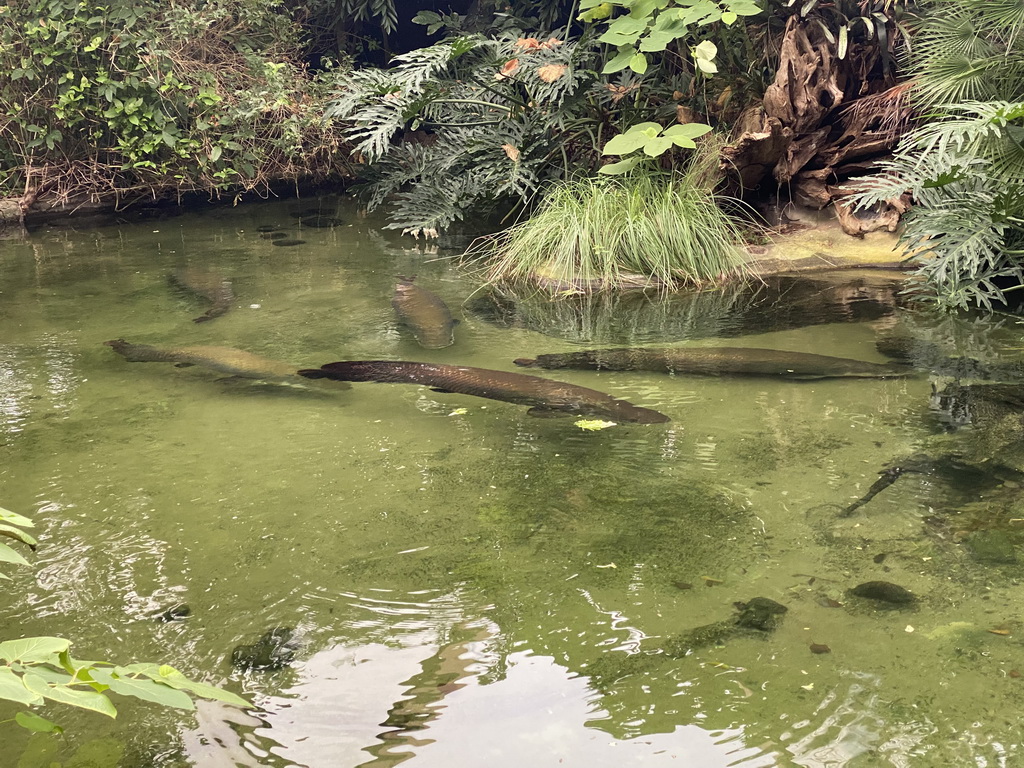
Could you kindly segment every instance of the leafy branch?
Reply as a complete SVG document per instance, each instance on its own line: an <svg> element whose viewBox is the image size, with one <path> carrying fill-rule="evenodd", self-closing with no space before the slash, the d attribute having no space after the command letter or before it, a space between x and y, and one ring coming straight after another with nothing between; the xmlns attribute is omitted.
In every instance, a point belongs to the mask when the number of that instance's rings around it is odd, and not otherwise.
<svg viewBox="0 0 1024 768"><path fill-rule="evenodd" d="M182 710L194 710L193 697L216 700L240 707L250 707L249 703L235 694L204 683L193 681L171 666L145 663L123 666L108 662L75 660L70 653L70 641L63 638L42 636L0 642L0 698L30 707L42 706L48 702L56 702L99 713L114 718L118 713L107 693L111 692ZM20 541L35 550L36 540L22 529L34 526L30 519L0 507L0 535ZM62 727L32 711L22 711L15 714L14 722L33 732L61 733ZM0 542L0 562L28 565L27 561L8 544Z"/></svg>

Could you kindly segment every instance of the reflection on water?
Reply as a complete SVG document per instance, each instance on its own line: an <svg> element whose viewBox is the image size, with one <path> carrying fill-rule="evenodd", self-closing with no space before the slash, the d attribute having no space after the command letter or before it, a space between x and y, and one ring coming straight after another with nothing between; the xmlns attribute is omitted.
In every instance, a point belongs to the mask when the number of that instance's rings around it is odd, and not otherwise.
<svg viewBox="0 0 1024 768"><path fill-rule="evenodd" d="M247 714L203 703L195 716L122 700L117 722L54 708L69 737L59 744L5 729L23 768L104 756L99 764L125 767L489 765L901 766L1013 765L1021 760L1020 689L1024 664L1017 607L1024 434L1014 393L969 389L971 417L954 420L934 411L933 390L955 396L946 379L791 381L670 376L643 372L537 371L665 412L672 423L582 431L569 419L534 419L523 406L414 387L359 382L345 391L226 379L210 368L127 362L102 342L119 338L156 347L224 345L307 368L343 359L404 359L514 370L512 360L587 342L728 345L830 354L881 363L876 337L897 331L986 363L1021 359L1021 327L1009 319L950 319L900 307L892 284L875 277L780 281L751 290L664 297L636 295L541 303L537 297L485 294L447 262L365 220L349 202L325 197L311 213L274 201L118 228L40 233L0 251L3 334L0 348L0 505L35 517L41 545L0 598L2 635L69 635L79 657L166 661L199 678L246 693L257 706ZM444 299L462 318L453 347L426 351L396 320L390 302L396 275L409 275ZM202 266L232 283L231 310L197 324L207 305L168 288L167 273L187 264ZM280 626L296 631L295 661L280 670L233 669L231 652ZM714 633L758 596L786 606L784 619L767 631ZM896 583L920 597L910 608L874 604L848 590L871 579ZM884 468L917 455L921 462L846 518L838 512L865 495ZM161 622L161 614L182 603L188 614Z"/></svg>

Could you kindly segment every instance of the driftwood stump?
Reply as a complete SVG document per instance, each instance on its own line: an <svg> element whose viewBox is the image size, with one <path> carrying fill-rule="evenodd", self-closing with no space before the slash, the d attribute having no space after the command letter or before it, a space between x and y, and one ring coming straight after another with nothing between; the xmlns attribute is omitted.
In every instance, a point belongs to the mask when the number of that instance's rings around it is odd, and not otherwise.
<svg viewBox="0 0 1024 768"><path fill-rule="evenodd" d="M743 191L755 190L770 174L775 184L785 185L794 204L819 210L853 193L842 182L877 171L879 161L889 155L909 119L909 112L903 101L907 85L885 89L891 79L881 66L878 49L860 44L851 45L844 59L838 57L835 44L826 37L817 19L793 15L787 20L776 79L766 91L761 105L747 109L736 123L731 144L722 151L722 170ZM856 223L853 212L837 212L846 225L862 234L866 226L891 228L899 216L902 203L897 203L869 222Z"/></svg>

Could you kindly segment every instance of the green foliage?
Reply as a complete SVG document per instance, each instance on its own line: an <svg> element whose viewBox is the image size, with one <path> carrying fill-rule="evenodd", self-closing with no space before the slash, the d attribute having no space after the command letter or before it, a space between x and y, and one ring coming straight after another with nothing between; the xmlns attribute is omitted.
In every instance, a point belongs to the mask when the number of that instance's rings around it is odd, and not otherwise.
<svg viewBox="0 0 1024 768"><path fill-rule="evenodd" d="M694 140L710 131L712 127L699 123L677 124L664 129L659 123L648 122L632 126L625 132L609 140L602 151L604 155L613 154L623 156L642 150L648 158L657 158L674 147L697 148ZM603 166L598 172L607 175L616 175L624 173L636 167L644 158L634 155L619 162Z"/></svg>
<svg viewBox="0 0 1024 768"><path fill-rule="evenodd" d="M930 15L922 22L920 43L915 39L910 61L916 86L912 93L915 103L928 112L927 120L904 136L891 162L884 164L882 174L865 182L857 204L864 207L910 192L916 207L906 216L902 241L918 258L920 276L929 284L937 302L946 307L991 306L994 301L1003 301L1005 286L1024 282L1024 193L1021 188L1024 170L1024 5L1000 0L939 1L932 6Z"/></svg>
<svg viewBox="0 0 1024 768"><path fill-rule="evenodd" d="M795 8L800 17L818 25L829 42L836 46L836 56L840 59L845 59L855 43L867 48L877 46L886 74L892 69L897 33L905 38L908 33L901 20L911 0L785 0L785 9Z"/></svg>
<svg viewBox="0 0 1024 768"><path fill-rule="evenodd" d="M250 704L237 695L206 684L193 681L171 666L145 663L122 666L106 662L75 660L70 653L70 640L56 637L32 637L0 642L0 699L28 706L41 706L49 702L56 702L114 717L118 714L108 692L131 697L178 709L194 710L192 696L220 701L246 708ZM32 520L0 508L0 533L35 548L35 540L20 529L33 526ZM63 732L60 726L30 711L15 714L14 722L31 731L57 733ZM27 564L25 560L6 544L0 543L0 561Z"/></svg>
<svg viewBox="0 0 1024 768"><path fill-rule="evenodd" d="M498 236L488 250L487 278L492 281L538 282L554 288L585 291L612 288L634 283L636 274L649 284L665 286L706 284L737 273L741 266L739 244L743 241L735 224L722 212L708 182L706 163L696 162L687 173L633 173L621 176L578 179L553 185L545 195L535 215Z"/></svg>
<svg viewBox="0 0 1024 768"><path fill-rule="evenodd" d="M158 3L154 0L27 0L5 7L0 16L0 71L10 74L0 79L0 186L17 193L42 187L56 196L80 193L158 194L191 190L263 189L274 180L324 175L338 170L332 155L340 140L332 126L321 124L315 101L322 92L297 59L298 29L278 2L265 3L254 0L215 0L202 6Z"/></svg>
<svg viewBox="0 0 1024 768"><path fill-rule="evenodd" d="M639 74L645 74L650 63L647 53L662 53L675 41L692 37L694 28L707 26L720 22L727 26L733 24L742 16L755 16L763 11L754 0L615 0L608 2L601 0L581 0L579 20L586 22L601 21L607 27L598 40L616 48L617 52L604 66L603 73L612 73L628 68ZM714 55L706 46L698 53L695 48L693 55L700 70L710 74L716 71L713 63ZM616 9L624 10L624 14L615 15Z"/></svg>
<svg viewBox="0 0 1024 768"><path fill-rule="evenodd" d="M347 136L366 163L371 209L387 201L393 204L389 227L429 235L465 217L503 211L532 198L545 180L563 175L574 160L590 163L597 159L591 124L581 119L590 107L585 89L595 77L585 64L595 60L597 48L584 42L519 38L508 35L495 39L475 35L458 37L396 57L390 70L363 69L340 79L336 98L327 111L327 118L348 121ZM407 130L422 131L417 140L396 142Z"/></svg>

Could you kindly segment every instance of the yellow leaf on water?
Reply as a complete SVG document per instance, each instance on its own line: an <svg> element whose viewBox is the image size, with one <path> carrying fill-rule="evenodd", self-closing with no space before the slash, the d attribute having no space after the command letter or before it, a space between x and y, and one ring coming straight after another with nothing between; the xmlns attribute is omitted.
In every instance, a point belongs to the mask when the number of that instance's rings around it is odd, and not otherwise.
<svg viewBox="0 0 1024 768"><path fill-rule="evenodd" d="M591 419L581 419L573 423L583 430L594 431L605 429L616 425L616 422Z"/></svg>

